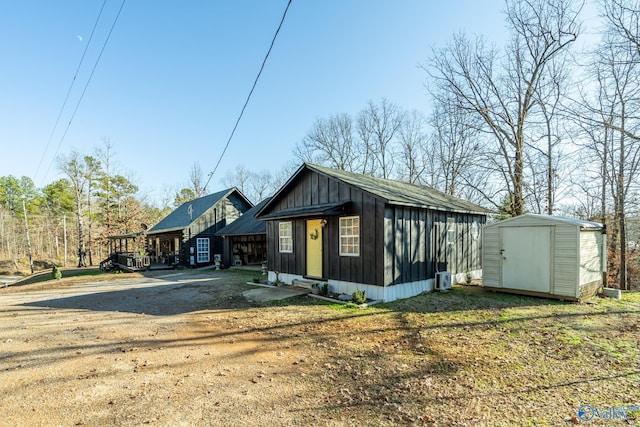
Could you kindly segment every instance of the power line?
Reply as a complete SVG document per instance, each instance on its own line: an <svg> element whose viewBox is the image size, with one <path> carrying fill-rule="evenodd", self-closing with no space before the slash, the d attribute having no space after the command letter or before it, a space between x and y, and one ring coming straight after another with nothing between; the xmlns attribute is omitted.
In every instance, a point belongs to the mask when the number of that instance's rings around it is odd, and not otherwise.
<svg viewBox="0 0 640 427"><path fill-rule="evenodd" d="M273 37L269 48L265 56L261 66L243 106L230 135L220 156L212 172L209 173L209 178L204 186L205 190L211 180L222 160L228 148L237 128L256 86L264 68L267 60L274 45L277 37L285 19L288 10L293 0L288 0L288 2L276 31Z"/></svg>
<svg viewBox="0 0 640 427"><path fill-rule="evenodd" d="M94 35L96 29L105 7L107 0L104 1L97 17L79 63L76 69L72 80L62 105L57 116L56 120L38 165L35 174L35 178L38 175L40 168L58 125L63 112L65 108L71 92L75 84L78 74Z"/></svg>
<svg viewBox="0 0 640 427"><path fill-rule="evenodd" d="M51 161L43 178L43 182L46 177L64 140L81 103L95 71L103 54L109 40L125 4L127 0L123 0L121 5L113 22L90 74L87 80L80 97L77 102L70 119L61 138Z"/></svg>

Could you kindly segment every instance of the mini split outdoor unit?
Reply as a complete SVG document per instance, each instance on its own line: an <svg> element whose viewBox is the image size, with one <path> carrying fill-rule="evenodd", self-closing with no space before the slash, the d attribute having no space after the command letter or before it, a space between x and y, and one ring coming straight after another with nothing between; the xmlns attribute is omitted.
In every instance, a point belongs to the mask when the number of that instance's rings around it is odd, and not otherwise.
<svg viewBox="0 0 640 427"><path fill-rule="evenodd" d="M451 273L449 272L437 272L435 276L435 290L439 290L438 291L451 289Z"/></svg>

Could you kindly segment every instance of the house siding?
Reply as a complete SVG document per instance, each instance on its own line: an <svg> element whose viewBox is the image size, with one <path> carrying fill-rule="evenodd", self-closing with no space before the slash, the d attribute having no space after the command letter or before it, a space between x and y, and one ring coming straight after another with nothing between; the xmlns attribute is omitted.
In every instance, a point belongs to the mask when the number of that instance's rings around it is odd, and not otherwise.
<svg viewBox="0 0 640 427"><path fill-rule="evenodd" d="M204 264L212 264L214 261L214 254L224 254L224 243L222 237L214 235L220 230L241 216L249 207L236 197L232 197L222 199L199 217L188 227L183 232L181 249L181 258L185 263L189 263L190 257L190 247L194 247L194 258L197 238L209 238L210 242L210 257L209 262Z"/></svg>
<svg viewBox="0 0 640 427"><path fill-rule="evenodd" d="M323 219L327 222L322 233L322 277L337 291L351 293L357 287L367 290L368 295L378 297L387 301L412 296L431 288L437 271L449 271L453 273L473 273L477 278L481 269L481 232L487 216L481 213L458 213L420 207L421 198L406 202L388 195L389 188L382 184L383 191L376 192L377 188L359 186L357 182L346 182L330 173L319 172L311 168L302 167L257 215L267 222L267 267L272 278L278 273L280 280L292 280L306 276L306 241L307 237L306 222L310 219ZM357 216L360 220L360 248L358 256L340 256L340 220L341 216ZM278 245L278 231L280 222L291 222L293 226L293 253L280 253ZM454 218L454 243L446 244L447 218ZM338 216L330 208L348 205L348 212ZM474 235L470 232L475 221L478 234ZM317 205L327 205L314 210Z"/></svg>
<svg viewBox="0 0 640 427"><path fill-rule="evenodd" d="M382 276L377 274L377 269L370 266L381 264L382 251L377 248L379 225L382 220L380 213L383 208L383 203L372 195L328 177L313 173L306 173L286 195L274 205L273 211L330 203L351 202L351 212L344 216L360 216L360 256L339 256L339 216L326 217L327 225L322 233L323 243L323 277L374 285L383 285ZM268 269L275 271L285 271L289 273L302 276L306 274L306 218L267 221ZM293 241L294 247L292 253L280 253L278 245L278 224L283 221L291 221L293 225Z"/></svg>
<svg viewBox="0 0 640 427"><path fill-rule="evenodd" d="M473 237L471 229L474 219L477 223L479 234L485 221L484 216L469 214L451 213L415 208L389 206L385 212L385 273L386 271L385 285L414 282L434 278L437 271L448 271L454 274L476 271L481 269L481 236ZM448 218L453 218L454 239L452 244L447 242Z"/></svg>

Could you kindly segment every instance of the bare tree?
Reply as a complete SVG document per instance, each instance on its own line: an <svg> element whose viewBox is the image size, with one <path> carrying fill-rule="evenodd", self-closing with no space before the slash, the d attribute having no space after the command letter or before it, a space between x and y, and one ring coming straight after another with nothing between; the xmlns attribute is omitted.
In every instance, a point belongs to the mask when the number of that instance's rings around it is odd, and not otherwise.
<svg viewBox="0 0 640 427"><path fill-rule="evenodd" d="M81 161L80 154L76 151L72 151L68 157L62 155L58 161L58 167L69 179L73 190L75 202L75 209L78 243L78 267L86 267L85 254L85 243L83 225L84 212L83 211L83 194L86 189L86 175L85 164Z"/></svg>
<svg viewBox="0 0 640 427"><path fill-rule="evenodd" d="M294 147L294 156L303 162L315 163L342 170L353 170L354 166L357 162L357 152L353 135L353 118L349 115L345 113L332 115L327 119L320 118L316 119L312 127L300 142Z"/></svg>
<svg viewBox="0 0 640 427"><path fill-rule="evenodd" d="M472 42L465 35L456 35L446 48L435 49L426 69L434 80L439 90L444 93L448 92L463 110L474 114L482 119L487 130L494 139L502 162L495 162L509 196L511 215L523 214L525 207L523 190L527 129L531 115L538 105L536 94L549 63L552 59L565 52L576 39L580 28L577 18L579 11L570 0L508 0L506 6L506 19L511 38L505 57L500 57L496 49L487 45L481 37Z"/></svg>
<svg viewBox="0 0 640 427"><path fill-rule="evenodd" d="M459 107L455 99L445 96L434 96L435 105L430 121L433 131L432 146L428 149L436 156L437 174L439 178L438 189L450 195L458 196L460 192L459 186L470 183L473 167L480 153L480 137L479 124L474 116Z"/></svg>
<svg viewBox="0 0 640 427"><path fill-rule="evenodd" d="M245 194L255 203L260 203L264 199L269 196L275 191L272 174L267 170L262 170L261 172L253 173L251 180L248 185L249 189L249 194Z"/></svg>
<svg viewBox="0 0 640 427"><path fill-rule="evenodd" d="M223 185L230 187L237 187L244 195L249 189L249 183L251 180L251 171L241 164L238 164L233 172L229 171L226 173L222 180Z"/></svg>
<svg viewBox="0 0 640 427"><path fill-rule="evenodd" d="M601 184L600 198L602 220L608 222L609 228L610 277L614 278L621 289L628 289L628 246L627 242L628 228L627 217L631 201L635 200L638 192L637 183L640 166L640 120L636 113L640 107L640 54L633 36L638 34L637 24L640 11L630 2L618 0L603 4L606 23L600 45L593 55L592 74L596 77L597 93L592 96L583 95L582 100L581 127L590 139L589 149L600 166ZM608 221L608 212L610 204L613 215L613 221ZM591 87L584 91L594 93Z"/></svg>
<svg viewBox="0 0 640 427"><path fill-rule="evenodd" d="M383 98L379 104L375 104L371 101L359 114L357 122L358 133L361 139L363 151L361 155L362 172L385 178L391 178L394 167L394 156L397 151L393 148L393 143L398 134L403 119L402 110L387 100Z"/></svg>
<svg viewBox="0 0 640 427"><path fill-rule="evenodd" d="M401 154L398 160L398 168L397 177L401 180L411 183L421 183L421 177L426 169L424 153L427 139L426 132L426 119L420 111L414 110L403 114L404 118L398 130L398 139L401 146Z"/></svg>
<svg viewBox="0 0 640 427"><path fill-rule="evenodd" d="M189 181L194 194L195 198L199 198L204 196L207 194L207 190L204 186L203 172L200 166L199 162L195 161L192 166L189 176Z"/></svg>
<svg viewBox="0 0 640 427"><path fill-rule="evenodd" d="M84 162L85 166L84 169L87 188L87 195L86 199L87 203L88 241L88 253L89 265L93 267L93 253L92 246L93 248L92 233L93 218L92 203L92 190L96 183L102 173L102 167L99 160L91 156L84 156Z"/></svg>
<svg viewBox="0 0 640 427"><path fill-rule="evenodd" d="M610 29L618 35L617 42L619 46L629 46L634 49L640 54L640 2L636 0L601 0L601 4L604 11L604 17Z"/></svg>

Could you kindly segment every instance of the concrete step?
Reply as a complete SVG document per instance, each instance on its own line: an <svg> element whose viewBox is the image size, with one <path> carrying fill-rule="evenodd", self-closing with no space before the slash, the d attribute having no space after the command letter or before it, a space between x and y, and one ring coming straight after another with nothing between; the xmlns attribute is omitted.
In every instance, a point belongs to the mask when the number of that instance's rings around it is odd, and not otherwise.
<svg viewBox="0 0 640 427"><path fill-rule="evenodd" d="M295 286L308 289L312 289L314 284L315 285L319 286L321 282L316 280L304 279L294 279L292 285Z"/></svg>

